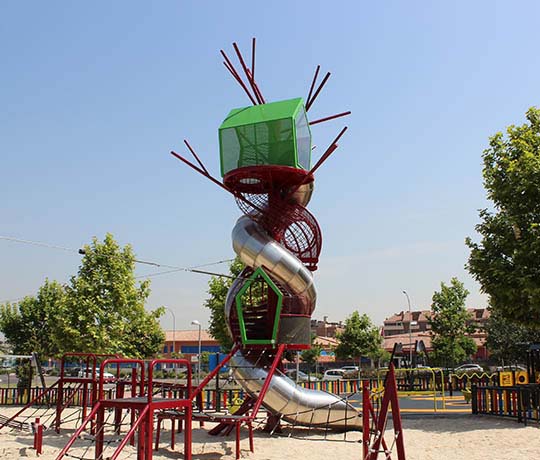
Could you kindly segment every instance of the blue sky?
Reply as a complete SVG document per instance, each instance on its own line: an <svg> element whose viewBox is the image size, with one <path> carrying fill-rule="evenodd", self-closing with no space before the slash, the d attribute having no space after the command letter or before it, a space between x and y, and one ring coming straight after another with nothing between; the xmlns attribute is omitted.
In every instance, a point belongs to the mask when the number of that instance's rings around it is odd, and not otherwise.
<svg viewBox="0 0 540 460"><path fill-rule="evenodd" d="M312 127L316 160L344 123L350 127L339 148L317 173L315 194L309 208L319 221L324 239L320 268L315 274L320 299L313 317L339 321L355 310L369 314L375 323L407 306L402 290L408 290L414 308L429 308L433 292L455 275L471 290L468 307L487 305L477 285L463 268L469 255L463 239L474 234L479 209L488 206L482 184L481 156L490 136L511 124L522 124L527 107L539 104L537 35L540 6L537 2L428 2L414 1L356 2L199 2L163 1L69 2L1 2L0 142L1 168L0 234L74 249L110 231L121 244L130 243L140 259L184 267L233 258L230 232L240 213L230 196L168 155L171 148L183 153L182 139L188 138L211 172L219 177L217 127L231 108L249 105L249 101L221 64L220 48L232 53L231 43L236 40L247 55L252 36L257 38L257 80L268 101L306 96L316 64L333 75L310 112L312 119L351 109L351 117ZM46 277L64 282L76 273L81 258L75 253L0 240L0 301L35 293ZM209 315L203 306L208 280L206 276L182 272L153 277L149 310L164 304L175 312L176 329L189 328L192 318L206 324ZM138 265L137 275L153 274L161 269ZM168 312L161 324L172 328L172 316Z"/></svg>

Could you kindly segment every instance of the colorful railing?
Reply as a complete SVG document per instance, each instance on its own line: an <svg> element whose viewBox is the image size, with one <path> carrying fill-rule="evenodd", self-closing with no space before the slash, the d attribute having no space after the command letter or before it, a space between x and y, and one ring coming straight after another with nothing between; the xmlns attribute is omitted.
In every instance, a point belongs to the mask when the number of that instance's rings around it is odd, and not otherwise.
<svg viewBox="0 0 540 460"><path fill-rule="evenodd" d="M473 372L475 373L450 374L449 379L449 383L448 388L451 388L453 390L457 390L470 389L474 385L481 386L498 385L498 373L479 373Z"/></svg>
<svg viewBox="0 0 540 460"><path fill-rule="evenodd" d="M361 392L363 381L367 381L370 389L373 390L381 386L381 379L373 378L369 379L351 379L345 380L300 382L299 385L310 389L327 391L340 396L345 396ZM244 399L244 391L240 389L207 389L202 394L202 405L207 409L225 410L238 399ZM0 405L21 405L38 396L41 390L40 386L29 389L22 390L14 388L0 388ZM479 393L485 388L494 389L492 377L486 374L481 376L464 374L460 376L452 375L451 380L453 389L457 390L475 387ZM512 404L500 401L514 400L516 396L504 396L502 400L499 396L485 396L482 392L478 398L480 413L487 413L485 398L489 398L489 404L495 404L491 402L497 397L497 406L490 407L490 413L507 413L517 417L517 411ZM414 377L414 390L423 392L441 391L441 378L435 378L430 374L423 375L421 374ZM63 399L66 400L73 395L72 406L79 406L84 399L84 389L64 388L65 395ZM163 387L162 392L165 397L177 398L182 397L184 389L172 387ZM48 400L45 396L37 404L56 404L58 388L53 388L48 395ZM411 381L405 376L396 379L399 390L406 391L410 388ZM107 390L106 398L114 398L116 394L116 387ZM88 389L86 400L90 400L90 390ZM446 378L444 389L449 382Z"/></svg>
<svg viewBox="0 0 540 460"><path fill-rule="evenodd" d="M33 387L29 389L22 389L15 387L11 387L9 388L0 388L0 405L23 405L38 397L43 390L41 387ZM84 389L80 388L76 389L70 388L64 388L64 400L68 400L69 398L73 397L72 403L70 405L75 406L79 406L82 404L84 393ZM52 405L57 403L58 388L54 388L46 395L44 395L36 401L36 404ZM113 398L115 394L115 388L110 388L106 394L106 398ZM87 389L87 396L86 401L90 400L91 389Z"/></svg>
<svg viewBox="0 0 540 460"><path fill-rule="evenodd" d="M471 390L472 410L473 414L482 414L516 418L520 422L526 424L530 421L534 421L540 424L540 385L522 385L509 387L491 386L480 386L472 385Z"/></svg>

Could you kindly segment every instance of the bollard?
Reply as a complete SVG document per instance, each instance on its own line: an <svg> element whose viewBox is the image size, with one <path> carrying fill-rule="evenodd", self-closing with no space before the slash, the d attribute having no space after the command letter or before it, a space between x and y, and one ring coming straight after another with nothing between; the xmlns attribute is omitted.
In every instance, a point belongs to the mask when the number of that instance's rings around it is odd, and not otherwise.
<svg viewBox="0 0 540 460"><path fill-rule="evenodd" d="M42 454L43 434L43 426L40 422L40 418L36 418L34 423L33 426L33 430L34 436L33 447L36 451L37 455L38 455Z"/></svg>

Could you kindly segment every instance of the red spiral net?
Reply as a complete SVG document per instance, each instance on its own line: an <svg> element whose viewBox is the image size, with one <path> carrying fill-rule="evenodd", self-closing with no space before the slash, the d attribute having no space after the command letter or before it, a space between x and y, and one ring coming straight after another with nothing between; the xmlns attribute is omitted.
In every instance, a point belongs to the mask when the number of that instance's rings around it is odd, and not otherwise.
<svg viewBox="0 0 540 460"><path fill-rule="evenodd" d="M304 207L286 200L281 197L279 192L271 192L269 193L239 193L236 198L237 203L242 212L258 223L277 241L297 257L311 270L316 270L318 261L322 246L322 237L320 228L314 216Z"/></svg>

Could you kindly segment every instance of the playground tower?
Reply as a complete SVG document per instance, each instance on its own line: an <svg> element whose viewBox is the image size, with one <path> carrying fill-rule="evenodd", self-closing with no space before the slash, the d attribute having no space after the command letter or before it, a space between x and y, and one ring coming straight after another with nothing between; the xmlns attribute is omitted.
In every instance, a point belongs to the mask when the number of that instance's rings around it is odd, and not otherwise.
<svg viewBox="0 0 540 460"><path fill-rule="evenodd" d="M252 41L251 69L247 65L236 44L233 45L246 78L247 85L223 50L224 64L248 96L253 105L230 110L219 128L220 167L223 182L212 177L189 144L185 142L199 166L190 162L176 152L172 154L233 195L243 215L237 220L232 232L233 249L246 267L231 285L225 303L227 326L236 346L230 362L236 380L256 402L255 408L262 403L271 413L295 424L359 429L361 422L358 413L350 404L329 393L300 387L282 373L282 352L309 349L311 345L310 322L317 298L313 274L317 267L322 244L322 234L316 219L307 209L314 189L314 173L337 148L337 143L347 128L343 128L317 162L312 166L312 138L310 126L349 114L345 112L309 122L308 112L331 74L326 75L315 89L320 66L316 70L307 99L297 98L267 103L255 80L255 40Z"/></svg>

